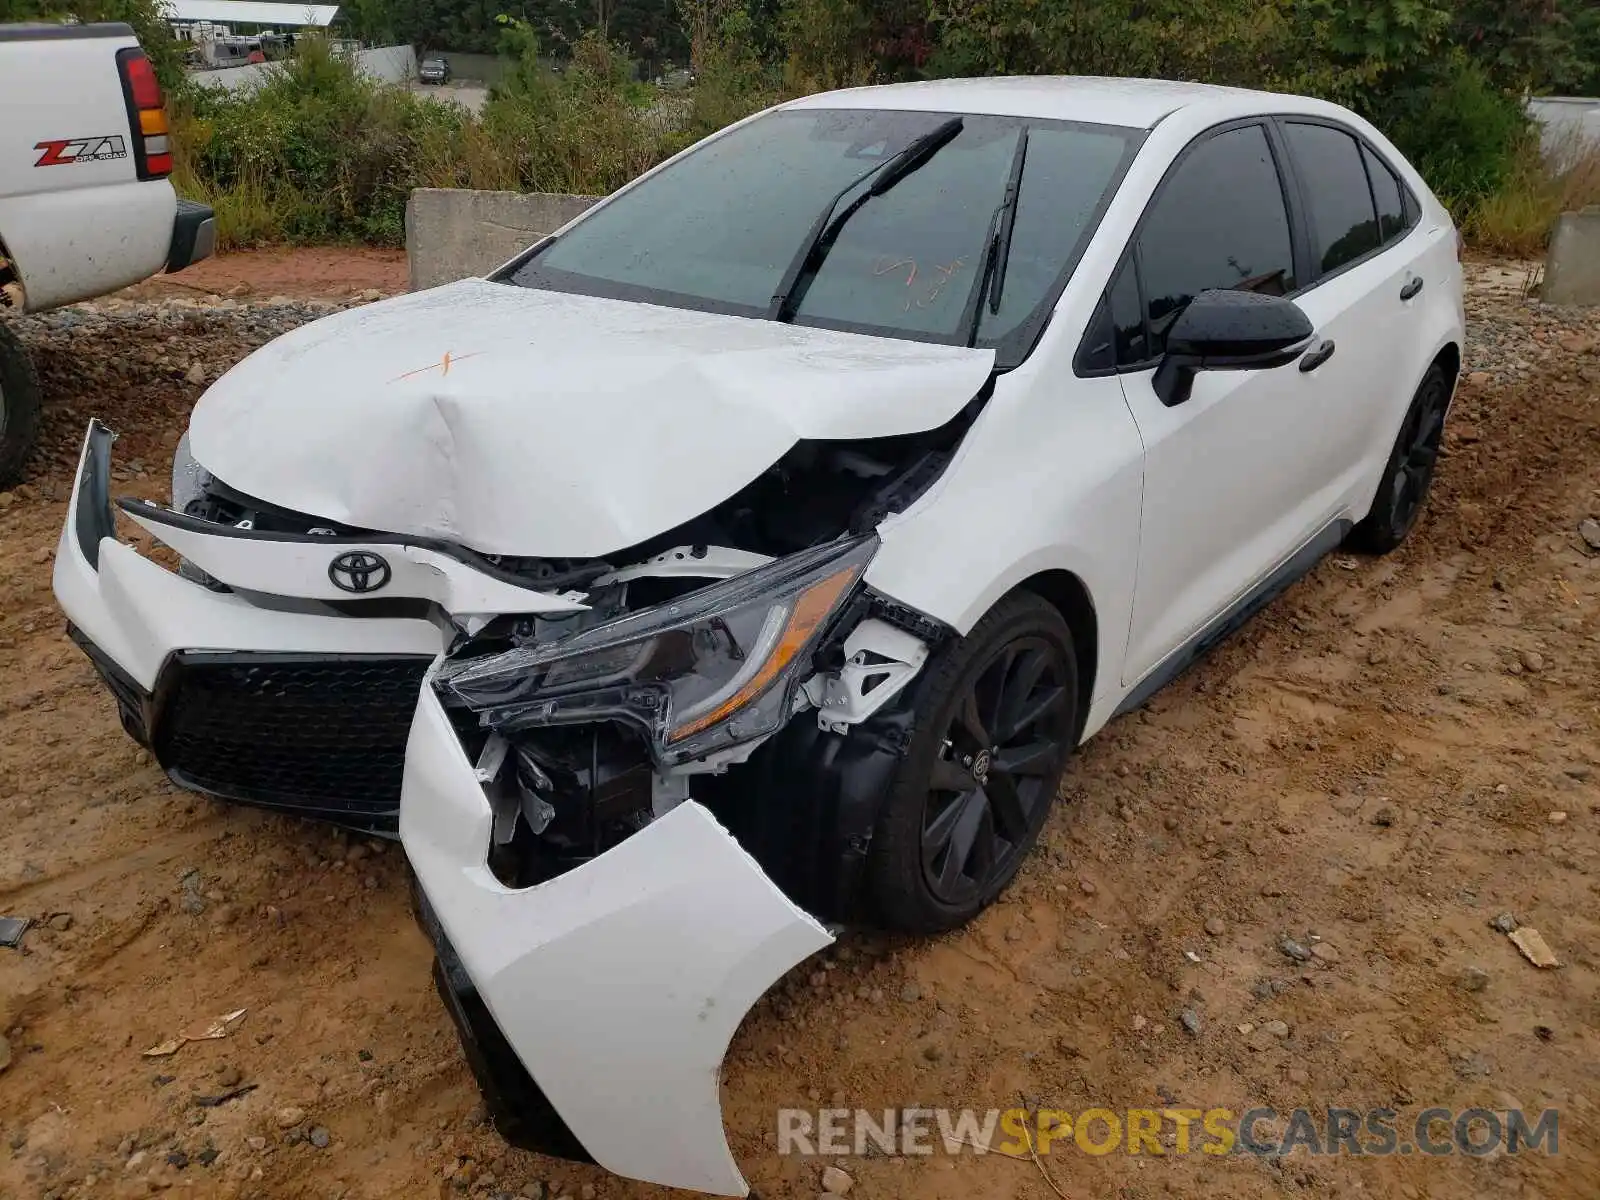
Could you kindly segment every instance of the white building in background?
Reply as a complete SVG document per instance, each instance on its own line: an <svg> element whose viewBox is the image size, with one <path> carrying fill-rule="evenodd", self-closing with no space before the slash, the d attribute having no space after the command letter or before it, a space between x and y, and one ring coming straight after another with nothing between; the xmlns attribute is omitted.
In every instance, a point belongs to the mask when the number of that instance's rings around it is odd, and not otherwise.
<svg viewBox="0 0 1600 1200"><path fill-rule="evenodd" d="M1540 127L1544 151L1558 160L1577 157L1591 148L1600 147L1600 97L1539 97L1528 101L1529 112Z"/></svg>
<svg viewBox="0 0 1600 1200"><path fill-rule="evenodd" d="M349 56L359 73L378 80L397 83L416 78L416 55L410 45L364 47L360 41L339 36L340 6L336 4L303 4L265 0L161 0L163 11L177 38L191 44L188 56L191 77L201 84L231 89L248 88L268 80L273 72L272 61L291 55L296 39L308 30L328 36L335 51Z"/></svg>
<svg viewBox="0 0 1600 1200"><path fill-rule="evenodd" d="M283 57L291 51L297 34L307 29L328 31L338 19L339 5L268 2L264 0L163 0L162 7L176 38L192 44L190 67L207 70L262 63Z"/></svg>
<svg viewBox="0 0 1600 1200"><path fill-rule="evenodd" d="M327 28L336 21L340 6L336 4L301 4L263 0L163 0L162 8L167 18L175 27L211 23L275 29L296 30L308 28Z"/></svg>

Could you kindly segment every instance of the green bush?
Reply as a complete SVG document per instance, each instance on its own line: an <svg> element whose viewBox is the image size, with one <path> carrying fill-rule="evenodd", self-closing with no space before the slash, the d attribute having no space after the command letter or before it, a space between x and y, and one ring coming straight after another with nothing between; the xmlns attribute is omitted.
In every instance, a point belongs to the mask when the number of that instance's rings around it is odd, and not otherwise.
<svg viewBox="0 0 1600 1200"><path fill-rule="evenodd" d="M633 82L626 56L596 32L578 39L566 69L558 75L539 57L537 41L526 27L508 20L507 45L517 53L515 64L492 92L481 116L481 127L514 185L522 190L604 195L660 160L662 136L645 117L655 92Z"/></svg>
<svg viewBox="0 0 1600 1200"><path fill-rule="evenodd" d="M1482 68L1459 53L1392 92L1369 114L1423 174L1436 194L1460 216L1506 185L1517 164L1519 151L1529 135L1530 120L1519 100L1493 86Z"/></svg>
<svg viewBox="0 0 1600 1200"><path fill-rule="evenodd" d="M353 240L387 244L401 244L405 203L410 189L422 182L420 166L429 159L424 151L458 136L470 118L459 107L429 102L404 90L366 80L318 38L304 37L296 56L275 67L261 86L237 91L196 87L174 107L175 136L181 148L179 187L216 206L225 245L277 238L307 242Z"/></svg>
<svg viewBox="0 0 1600 1200"><path fill-rule="evenodd" d="M1469 233L1497 245L1528 244L1554 204L1589 188L1552 175L1531 145L1521 98L1526 90L1600 79L1600 8L1579 0L674 0L697 80L691 92L661 91L637 81L626 51L599 32L577 33L539 4L479 27L495 9L490 0L472 0L473 45L495 36L506 68L480 115L364 79L314 38L262 88L244 94L204 90L183 81L175 50L150 0L76 0L80 12L134 18L163 72L174 73L174 141L180 189L216 207L225 246L272 240L401 243L406 196L416 185L607 193L697 139L789 95L871 81L998 73L1065 73L1179 78L1307 93L1349 105L1374 121L1406 152ZM393 0L360 0L363 28L401 28ZM50 11L73 0L0 0L0 10ZM618 31L637 25L638 4L610 0ZM541 54L540 39L552 42L566 63L559 72ZM447 29L457 0L430 0Z"/></svg>

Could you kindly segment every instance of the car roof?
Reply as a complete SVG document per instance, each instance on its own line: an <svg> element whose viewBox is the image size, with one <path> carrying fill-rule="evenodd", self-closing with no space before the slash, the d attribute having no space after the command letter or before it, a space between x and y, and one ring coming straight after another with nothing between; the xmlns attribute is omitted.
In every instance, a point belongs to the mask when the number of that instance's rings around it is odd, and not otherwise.
<svg viewBox="0 0 1600 1200"><path fill-rule="evenodd" d="M1261 91L1167 80L1074 76L1016 76L954 79L863 87L816 94L785 104L784 108L875 108L944 111L1076 121L1148 129L1177 110L1199 106L1242 112L1312 110L1318 102Z"/></svg>

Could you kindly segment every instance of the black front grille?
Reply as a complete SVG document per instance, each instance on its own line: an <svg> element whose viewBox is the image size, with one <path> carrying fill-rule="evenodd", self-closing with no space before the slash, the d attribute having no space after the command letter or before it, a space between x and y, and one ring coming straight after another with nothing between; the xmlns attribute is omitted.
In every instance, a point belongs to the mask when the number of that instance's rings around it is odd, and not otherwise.
<svg viewBox="0 0 1600 1200"><path fill-rule="evenodd" d="M177 655L164 671L156 692L154 750L163 767L182 785L225 798L282 808L392 833L398 811L408 736L428 656L218 654L194 652Z"/></svg>

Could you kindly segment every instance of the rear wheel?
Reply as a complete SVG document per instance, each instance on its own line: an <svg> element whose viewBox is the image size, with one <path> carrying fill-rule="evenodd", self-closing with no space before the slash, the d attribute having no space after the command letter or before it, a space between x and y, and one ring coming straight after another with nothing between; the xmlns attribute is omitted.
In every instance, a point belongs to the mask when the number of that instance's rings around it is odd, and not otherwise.
<svg viewBox="0 0 1600 1200"><path fill-rule="evenodd" d="M20 481L24 465L36 436L40 411L40 395L37 381L27 352L15 334L4 322L0 320L0 488L8 488Z"/></svg>
<svg viewBox="0 0 1600 1200"><path fill-rule="evenodd" d="M963 639L946 649L919 681L914 736L887 798L869 863L870 884L880 918L893 929L931 934L963 924L985 909L1014 877L1045 821L1062 777L1077 727L1078 675L1070 630L1055 607L1034 593L1018 592L1002 601Z"/></svg>
<svg viewBox="0 0 1600 1200"><path fill-rule="evenodd" d="M1442 366L1433 364L1417 389L1387 463L1369 514L1352 530L1349 541L1352 548L1365 553L1385 554L1399 546L1410 533L1421 513L1436 466L1450 394L1450 383Z"/></svg>

